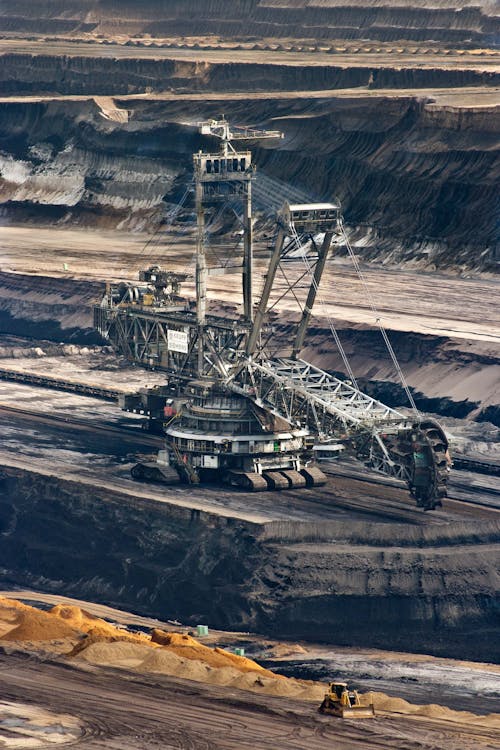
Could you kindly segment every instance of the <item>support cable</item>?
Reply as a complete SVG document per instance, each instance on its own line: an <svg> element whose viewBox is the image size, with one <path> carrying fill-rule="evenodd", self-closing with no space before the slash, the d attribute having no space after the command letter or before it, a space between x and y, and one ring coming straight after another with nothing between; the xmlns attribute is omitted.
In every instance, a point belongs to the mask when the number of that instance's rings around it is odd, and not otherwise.
<svg viewBox="0 0 500 750"><path fill-rule="evenodd" d="M358 391L359 389L356 379L344 349L333 321L327 310L325 302L319 294L319 288L314 276L313 271L304 247L301 242L295 226L292 223L292 234L301 252L300 258L302 259L317 295L317 298L323 310L324 315L327 320L330 329L341 357L347 373L352 383Z"/></svg>
<svg viewBox="0 0 500 750"><path fill-rule="evenodd" d="M224 266L224 261L217 251L216 247L211 243L209 230L219 221L226 209L231 209L232 199L229 197L226 198L212 215L209 220L204 226L203 239L204 245L206 249L216 260L221 266ZM186 273L190 271L196 256L196 250L194 250L187 260L184 267L183 272ZM233 249L233 254L240 244L240 239ZM192 228L190 227L184 231L188 231Z"/></svg>
<svg viewBox="0 0 500 750"><path fill-rule="evenodd" d="M191 190L191 184L190 182L179 202L166 214L166 223L159 225L151 237L147 241L141 250L139 254L142 258L149 246L157 240L160 233L167 233L171 228L173 223L184 206L184 204ZM185 227L180 233L181 235L190 231L191 227Z"/></svg>
<svg viewBox="0 0 500 750"><path fill-rule="evenodd" d="M375 305L374 300L358 261L347 236L342 217L339 217L339 226L351 260L361 282L369 305L387 348L396 371L407 396L409 402L418 420L421 421L421 416L418 410L412 395L386 331L383 325L378 311Z"/></svg>

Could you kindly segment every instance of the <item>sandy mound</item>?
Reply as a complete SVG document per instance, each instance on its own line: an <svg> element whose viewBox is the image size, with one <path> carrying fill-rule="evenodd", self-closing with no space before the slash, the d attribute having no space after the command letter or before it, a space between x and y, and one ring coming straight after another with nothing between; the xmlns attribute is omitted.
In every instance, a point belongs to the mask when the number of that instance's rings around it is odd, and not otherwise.
<svg viewBox="0 0 500 750"><path fill-rule="evenodd" d="M241 673L233 667L222 667L220 668L209 668L206 677L206 682L215 685L227 686L231 684L233 680L241 677Z"/></svg>
<svg viewBox="0 0 500 750"><path fill-rule="evenodd" d="M150 636L139 633L129 633L126 629L118 627L109 623L102 619L91 614L77 606L57 605L50 610L50 614L56 616L65 621L68 625L92 636L95 641L99 638L117 637L120 638L124 637L135 642L151 643Z"/></svg>
<svg viewBox="0 0 500 750"><path fill-rule="evenodd" d="M182 661L178 674L176 676L186 679L201 682L206 682L206 680L210 667L206 664L204 662L187 659Z"/></svg>
<svg viewBox="0 0 500 750"><path fill-rule="evenodd" d="M360 696L363 706L373 702L376 711L385 711L409 715L414 715L423 716L428 718L437 719L469 724L478 724L484 727L500 729L500 714L491 714L482 716L465 711L458 711L442 706L436 704L422 705L412 704L400 698L389 696L383 693L375 692L371 691Z"/></svg>
<svg viewBox="0 0 500 750"><path fill-rule="evenodd" d="M177 677L216 685L227 686L264 694L288 697L294 697L304 700L319 701L324 697L325 686L281 677L261 668L254 670L243 671L234 666L213 667L204 661L181 657L175 652L164 646L148 654L142 663L137 667L137 671L155 672ZM221 653L226 656L226 651Z"/></svg>
<svg viewBox="0 0 500 750"><path fill-rule="evenodd" d="M144 658L140 665L140 671L149 672L160 672L165 674L176 675L180 667L183 660L173 652L160 648L159 648L154 651L150 651Z"/></svg>
<svg viewBox="0 0 500 750"><path fill-rule="evenodd" d="M169 633L156 629L152 633L151 638L152 642L159 644L176 654L182 658L197 661L201 661L214 668L220 668L230 666L241 672L258 671L276 677L273 673L267 670L248 658L236 655L217 647L213 649L200 643L189 635L173 633Z"/></svg>
<svg viewBox="0 0 500 750"><path fill-rule="evenodd" d="M64 621L48 613L33 608L29 608L25 610L20 610L18 625L3 635L1 640L10 641L45 641L69 638L77 640L81 635L81 632Z"/></svg>
<svg viewBox="0 0 500 750"><path fill-rule="evenodd" d="M316 682L298 680L277 675L245 657L238 656L221 648L209 648L188 635L154 630L151 635L129 633L75 606L57 605L47 613L12 599L0 596L0 629L7 626L8 630L0 639L6 641L73 641L73 649L67 656L98 665L134 669L140 672L155 672L210 684L228 686L253 692L321 703L327 686ZM476 725L493 729L500 729L500 714L482 716L437 705L413 705L402 699L377 692L370 692L360 696L363 705L374 703L376 710ZM303 652L302 647L277 644L274 656Z"/></svg>
<svg viewBox="0 0 500 750"><path fill-rule="evenodd" d="M276 679L277 676L269 677L261 673L249 672L238 676L231 682L232 686L240 689L251 690L254 692L261 692L266 694L278 696L293 697L303 690L302 686L293 679Z"/></svg>
<svg viewBox="0 0 500 750"><path fill-rule="evenodd" d="M158 673L202 682L206 682L211 669L207 664L201 661L189 659L185 659L164 648L159 648L154 651L149 651L145 656L141 663L137 666L137 670L141 672L147 672Z"/></svg>
<svg viewBox="0 0 500 750"><path fill-rule="evenodd" d="M86 651L92 646L96 644L108 645L115 643L125 643L136 644L140 646L145 646L148 651L159 646L152 643L148 636L140 634L126 633L128 632L116 628L114 633L110 634L103 633L99 627L89 630L86 637L74 646L72 650L65 655L71 658L78 655Z"/></svg>
<svg viewBox="0 0 500 750"><path fill-rule="evenodd" d="M151 652L151 647L145 644L134 643L127 640L117 640L112 642L101 641L91 643L77 654L75 658L94 664L104 666L125 666L131 668L138 667Z"/></svg>
<svg viewBox="0 0 500 750"><path fill-rule="evenodd" d="M63 605L59 604L52 607L49 611L50 614L58 617L65 621L70 626L83 632L87 632L92 629L98 628L107 633L111 634L115 634L118 629L100 618L94 616L77 606Z"/></svg>
<svg viewBox="0 0 500 750"><path fill-rule="evenodd" d="M22 611L30 608L20 602L4 597L0 597L0 637L12 629L15 625L19 623Z"/></svg>
<svg viewBox="0 0 500 750"><path fill-rule="evenodd" d="M45 641L67 638L78 641L83 633L91 636L91 641L87 641L87 645L100 639L113 638L125 638L134 642L151 644L149 636L141 634L129 634L126 630L116 627L76 606L57 605L47 612L35 608L10 599L0 598L0 622L12 624L16 623L16 627L10 628L1 636L4 640ZM85 648L81 644L77 644L77 648Z"/></svg>
<svg viewBox="0 0 500 750"><path fill-rule="evenodd" d="M297 694L297 699L301 700L312 701L318 704L318 707L323 699L327 690L327 685L322 683L314 682L310 682L310 684L306 684L303 688L301 693Z"/></svg>
<svg viewBox="0 0 500 750"><path fill-rule="evenodd" d="M290 678L281 678L277 675L269 676L261 671L242 673L230 667L210 671L205 680L211 684L226 685L235 688L263 694L297 699L320 703L325 694L326 686L318 683L310 683Z"/></svg>
<svg viewBox="0 0 500 750"><path fill-rule="evenodd" d="M0 596L0 608L6 610L24 610L28 609L29 610L33 609L33 608L17 600L8 597Z"/></svg>

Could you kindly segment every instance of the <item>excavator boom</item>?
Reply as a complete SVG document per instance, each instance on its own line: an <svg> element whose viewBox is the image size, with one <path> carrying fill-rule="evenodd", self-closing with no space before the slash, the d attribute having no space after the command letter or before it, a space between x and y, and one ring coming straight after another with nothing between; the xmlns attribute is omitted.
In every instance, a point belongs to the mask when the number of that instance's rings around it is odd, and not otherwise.
<svg viewBox="0 0 500 750"><path fill-rule="evenodd" d="M339 379L302 359L280 358L264 360L248 359L244 368L240 369L236 378L228 381L229 387L293 426L307 427L318 444L327 444L333 440L342 442L348 451L372 469L406 482L419 507L430 510L441 504L441 498L445 497L449 463L448 441L440 425L432 419L421 420L411 419L364 393L352 384Z"/></svg>

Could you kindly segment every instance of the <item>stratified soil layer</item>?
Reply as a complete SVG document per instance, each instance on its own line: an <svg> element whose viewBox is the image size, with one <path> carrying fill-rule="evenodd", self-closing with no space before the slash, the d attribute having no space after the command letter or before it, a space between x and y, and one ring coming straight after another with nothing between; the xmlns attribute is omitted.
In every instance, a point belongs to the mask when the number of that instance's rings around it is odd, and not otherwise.
<svg viewBox="0 0 500 750"><path fill-rule="evenodd" d="M67 2L35 3L24 0L4 0L3 31L13 33L84 35L100 38L118 34L141 37L202 36L252 38L267 37L321 40L335 39L391 41L401 39L419 41L492 44L499 30L498 18L495 14L494 3L487 0L420 0L404 0L372 3L367 0L291 0L234 0L229 4L223 0L169 0L168 4L147 0L141 3L130 1L84 0Z"/></svg>
<svg viewBox="0 0 500 750"><path fill-rule="evenodd" d="M500 659L495 625L498 602L498 522L494 520L433 520L421 514L420 523L388 521L380 499L365 520L343 516L327 521L257 523L219 513L208 502L204 511L168 501L168 488L162 488L162 501L132 496L113 490L14 469L2 471L0 565L4 581L100 601L192 623L208 622L214 627L273 633L279 637L332 641L332 633L338 645L361 645L415 651L492 661ZM360 503L355 498L340 505L354 511Z"/></svg>

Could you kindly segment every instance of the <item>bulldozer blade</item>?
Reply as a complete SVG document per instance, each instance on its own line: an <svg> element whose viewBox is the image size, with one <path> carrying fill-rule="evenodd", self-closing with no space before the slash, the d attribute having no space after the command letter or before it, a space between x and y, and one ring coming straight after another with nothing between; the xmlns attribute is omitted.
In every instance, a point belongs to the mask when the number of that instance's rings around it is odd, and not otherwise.
<svg viewBox="0 0 500 750"><path fill-rule="evenodd" d="M375 713L373 703L368 706L357 706L349 707L343 706L340 711L341 718L356 718L354 719L363 718L371 718L375 716Z"/></svg>
<svg viewBox="0 0 500 750"><path fill-rule="evenodd" d="M319 709L320 713L342 718L355 719L371 718L375 716L375 712L373 704L368 705L370 706L356 706L352 707L342 706L329 706L321 705Z"/></svg>

